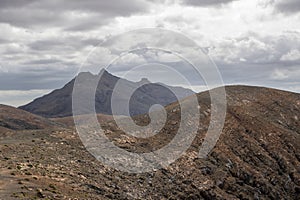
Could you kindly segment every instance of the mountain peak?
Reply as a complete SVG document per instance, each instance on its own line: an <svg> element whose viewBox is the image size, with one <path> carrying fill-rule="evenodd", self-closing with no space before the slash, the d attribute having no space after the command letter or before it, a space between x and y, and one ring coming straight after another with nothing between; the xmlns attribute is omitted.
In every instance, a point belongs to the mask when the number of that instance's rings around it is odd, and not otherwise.
<svg viewBox="0 0 300 200"><path fill-rule="evenodd" d="M173 87L169 86L167 87L150 82L147 78L143 78L138 82L134 82L115 76L104 69L102 69L98 75L93 74L89 72L82 72L78 74L78 76L61 89L56 90L49 94L37 99L26 105L19 107L25 110L46 117L63 117L72 115L72 96L74 81L77 78L77 87L78 91L82 91L83 96L88 95L95 95L95 109L98 114L112 114L111 105L111 99L115 86L120 79L122 80L122 86L125 90L117 95L120 100L120 106L123 103L124 95L127 95L125 91L130 91L132 87L138 87L131 99L131 107L130 116L147 113L152 105L157 104L165 106L178 100L176 96L166 88ZM173 88L179 95L180 99L182 99L193 94L193 91L186 89L177 90L179 89L174 87ZM90 114L91 110L84 107L81 109L85 112L79 114ZM94 94L92 87L97 83L96 94ZM127 115L128 113L122 111L119 115ZM140 87L146 83L148 87ZM90 105L87 102L86 105Z"/></svg>
<svg viewBox="0 0 300 200"><path fill-rule="evenodd" d="M104 75L110 74L111 73L107 73L109 72L105 69L103 67L98 74L99 75L105 74Z"/></svg>
<svg viewBox="0 0 300 200"><path fill-rule="evenodd" d="M85 77L83 78L90 77L94 77L95 75L90 72L79 72L78 75L78 77Z"/></svg>
<svg viewBox="0 0 300 200"><path fill-rule="evenodd" d="M80 72L77 77L78 78L82 81L87 80L95 79L101 76L102 78L106 78L109 79L113 77L114 76L107 71L108 70L103 69L102 68L98 74L94 74L90 72Z"/></svg>
<svg viewBox="0 0 300 200"><path fill-rule="evenodd" d="M137 83L142 84L147 84L151 83L147 78L143 78Z"/></svg>
<svg viewBox="0 0 300 200"><path fill-rule="evenodd" d="M97 76L96 74L94 74L88 71L81 71L83 72L79 72L78 75L79 76L84 76L88 77L91 76L89 77L96 76ZM99 77L99 75L105 74L103 75L113 75L109 73L106 69L102 68L98 74Z"/></svg>

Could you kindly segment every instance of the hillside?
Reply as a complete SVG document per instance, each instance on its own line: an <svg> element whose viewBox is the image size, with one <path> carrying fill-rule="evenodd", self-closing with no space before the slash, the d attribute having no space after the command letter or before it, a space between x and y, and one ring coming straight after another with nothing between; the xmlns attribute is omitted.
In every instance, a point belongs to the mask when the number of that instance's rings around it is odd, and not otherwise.
<svg viewBox="0 0 300 200"><path fill-rule="evenodd" d="M49 120L39 116L30 113L23 110L19 109L9 106L4 105L0 105L0 132L11 130L28 130L43 129L52 127L57 126L57 124Z"/></svg>
<svg viewBox="0 0 300 200"><path fill-rule="evenodd" d="M0 145L0 176L0 197L7 199L31 199L35 198L60 199L202 199L300 199L300 94L265 88L244 86L226 86L228 104L225 124L218 143L206 159L198 159L197 154L207 129L210 116L210 100L208 91L198 94L201 116L199 132L189 150L177 161L166 168L147 173L137 174L132 174L121 172L99 162L86 151L73 129L66 129L35 131L18 131L8 137L2 137ZM178 128L179 114L180 109L178 102L167 106L168 116L167 123L162 131L155 136L146 139L136 138L125 134L115 126L112 121L104 124L107 136L118 146L132 152L148 152L163 146L173 138ZM147 115L135 116L136 123L145 124L149 120Z"/></svg>
<svg viewBox="0 0 300 200"><path fill-rule="evenodd" d="M178 100L176 97L168 88L172 88L178 94L180 99L188 96L194 93L193 91L179 87L163 86L157 83L151 83L147 80L143 79L139 82L133 82L122 79L111 74L106 71L102 71L101 74L103 73L97 87L95 98L95 108L97 113L102 114L112 114L111 105L111 97L116 83L121 79L124 92L118 93L116 98L121 105L124 98L124 96L129 89L140 85L142 82L146 84L137 89L130 100L130 116L147 113L151 105L156 104L167 105ZM20 107L22 109L38 115L50 118L72 116L72 95L75 78L62 88L55 90L49 94L39 98L28 104ZM77 77L80 82L80 86L79 90L82 91L82 96L92 94L92 83L98 80L98 75L94 75L88 72L82 72ZM80 114L88 114L92 112L88 110ZM122 112L118 115L128 115ZM82 105L88 105L88 103L83 102Z"/></svg>
<svg viewBox="0 0 300 200"><path fill-rule="evenodd" d="M65 125L67 127L74 128L74 121L73 116L69 116L69 117L50 118L50 120L58 123L61 124ZM113 120L113 116L111 115L109 115L97 114L97 118L100 124L109 122ZM88 115L82 115L80 116L76 116L83 119L81 120L84 120L88 119Z"/></svg>

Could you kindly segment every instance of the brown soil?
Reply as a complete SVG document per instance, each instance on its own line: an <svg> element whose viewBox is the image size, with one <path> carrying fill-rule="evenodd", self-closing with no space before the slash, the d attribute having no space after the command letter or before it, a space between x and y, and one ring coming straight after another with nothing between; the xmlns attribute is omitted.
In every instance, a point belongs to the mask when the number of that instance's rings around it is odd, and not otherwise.
<svg viewBox="0 0 300 200"><path fill-rule="evenodd" d="M78 137L77 133L71 128L49 128L42 130L29 130L11 131L6 134L1 134L0 143L0 199L146 199L277 199L300 199L300 126L299 122L300 114L300 94L264 88L240 86L226 87L228 104L226 122L221 136L216 146L206 159L198 159L197 154L207 128L210 115L209 93L202 93L198 95L202 118L199 133L192 145L185 155L166 168L143 174L132 174L121 172L104 165L98 161L86 151ZM147 152L160 147L173 138L176 131L176 123L180 117L178 111L179 107L177 103L167 106L169 113L168 122L161 133L148 139L140 139L128 136L123 133L115 127L113 122L108 122L103 126L108 130L107 135L119 146L129 151L138 152ZM147 116L141 116L136 119L140 124L147 123Z"/></svg>

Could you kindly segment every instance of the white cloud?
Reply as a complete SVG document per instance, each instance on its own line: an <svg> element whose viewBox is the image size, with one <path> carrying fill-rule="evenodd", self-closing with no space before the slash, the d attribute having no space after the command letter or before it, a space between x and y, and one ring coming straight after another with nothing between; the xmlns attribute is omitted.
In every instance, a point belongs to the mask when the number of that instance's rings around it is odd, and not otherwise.
<svg viewBox="0 0 300 200"><path fill-rule="evenodd" d="M300 81L299 80L300 74L300 70L299 66L296 66L292 67L288 67L279 69L275 69L270 76L271 80L280 80L278 81L286 80L290 80L290 82Z"/></svg>
<svg viewBox="0 0 300 200"><path fill-rule="evenodd" d="M119 65L121 67L125 65L125 66L130 65L137 65L146 63L146 60L144 59L142 55L138 55L134 53L128 53L124 55L122 55L118 60L117 59L115 64Z"/></svg>
<svg viewBox="0 0 300 200"><path fill-rule="evenodd" d="M293 49L286 54L281 57L280 60L285 61L300 61L300 51L297 49Z"/></svg>
<svg viewBox="0 0 300 200"><path fill-rule="evenodd" d="M300 56L299 50L292 48L300 48L300 32L285 32L278 36L268 35L263 35L255 34L250 32L242 35L236 38L230 38L222 40L214 46L209 48L209 53L218 63L233 64L245 63L258 64L268 64L275 63L279 64L285 61L298 61Z"/></svg>
<svg viewBox="0 0 300 200"><path fill-rule="evenodd" d="M288 78L289 76L287 72L287 71L276 69L275 68L275 72L274 70L271 75L271 79L276 80L284 80Z"/></svg>

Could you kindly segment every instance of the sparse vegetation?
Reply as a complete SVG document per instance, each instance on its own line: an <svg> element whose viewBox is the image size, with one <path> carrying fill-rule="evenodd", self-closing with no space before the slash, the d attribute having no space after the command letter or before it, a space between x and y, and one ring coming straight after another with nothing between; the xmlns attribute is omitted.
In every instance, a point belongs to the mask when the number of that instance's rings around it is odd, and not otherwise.
<svg viewBox="0 0 300 200"><path fill-rule="evenodd" d="M0 176L0 197L6 199L149 199L182 199L186 198L195 199L300 199L300 193L300 141L300 123L293 117L300 114L300 95L271 89L239 86L239 87L227 87L228 101L228 112L223 132L216 146L206 159L198 159L197 153L208 126L210 103L208 93L202 93L198 95L202 113L201 128L190 149L177 161L164 169L142 174L130 174L121 172L104 165L98 161L86 151L74 129L58 127L35 130L25 130L1 132L0 149ZM125 134L114 125L113 121L106 121L107 136L118 146L132 152L149 152L162 146L173 138L176 133L177 125L173 122L179 119L179 112L170 112L174 110L179 110L178 103L173 103L166 108L171 114L163 131L156 136L148 139L134 138ZM139 124L146 124L148 119L146 115L135 117Z"/></svg>

